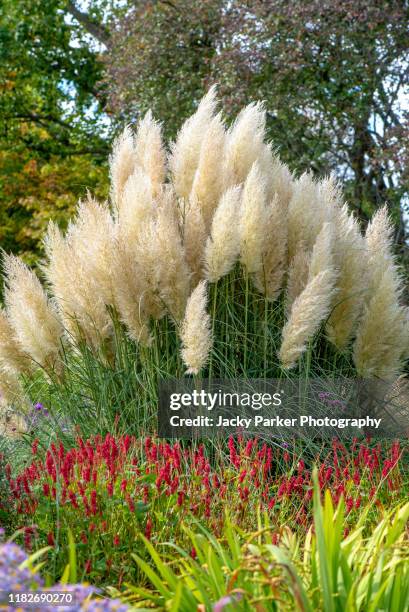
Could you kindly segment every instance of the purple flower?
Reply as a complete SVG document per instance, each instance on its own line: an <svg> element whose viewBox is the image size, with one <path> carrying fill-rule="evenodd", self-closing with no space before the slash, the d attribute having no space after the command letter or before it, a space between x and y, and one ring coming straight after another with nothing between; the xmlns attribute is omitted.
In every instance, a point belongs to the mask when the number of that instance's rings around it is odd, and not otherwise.
<svg viewBox="0 0 409 612"><path fill-rule="evenodd" d="M41 577L33 572L27 567L21 568L21 566L28 558L24 550L14 543L0 544L0 586L2 591L12 591L17 592L21 591L36 590L45 586ZM125 612L130 608L117 599L90 599L91 596L98 594L100 590L92 586L81 584L66 585L57 584L46 590L57 592L68 592L72 594L73 605L69 605L70 612ZM67 606L63 605L56 607L44 605L38 608L30 606L24 607L24 605L18 608L23 612L62 612L67 612ZM16 608L6 607L6 612L11 612Z"/></svg>
<svg viewBox="0 0 409 612"><path fill-rule="evenodd" d="M43 409L43 404L39 402L35 404L34 407L37 411L39 411Z"/></svg>
<svg viewBox="0 0 409 612"><path fill-rule="evenodd" d="M284 448L288 448L289 444L287 442L283 442L282 445Z"/></svg>
<svg viewBox="0 0 409 612"><path fill-rule="evenodd" d="M18 567L22 563L27 560L28 556L19 546L13 543L10 542L0 545L0 567L7 564L11 567Z"/></svg>
<svg viewBox="0 0 409 612"><path fill-rule="evenodd" d="M27 555L20 547L13 543L0 544L0 583L2 591L17 591L34 589L39 586L43 586L43 581L39 575L33 573L26 567L22 569L19 566L27 560Z"/></svg>

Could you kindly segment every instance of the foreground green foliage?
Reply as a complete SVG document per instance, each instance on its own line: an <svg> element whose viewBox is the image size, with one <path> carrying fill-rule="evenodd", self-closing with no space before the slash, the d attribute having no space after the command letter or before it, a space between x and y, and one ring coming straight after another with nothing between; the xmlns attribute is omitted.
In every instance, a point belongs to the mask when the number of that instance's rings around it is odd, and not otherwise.
<svg viewBox="0 0 409 612"><path fill-rule="evenodd" d="M211 610L216 601L223 602L226 610L285 610L345 612L386 610L396 612L406 609L409 604L409 570L405 530L409 515L409 504L390 510L369 536L363 536L368 511L363 512L357 523L345 538L344 533L345 506L342 500L335 510L328 491L325 495L325 501L322 507L317 485L314 491L314 528L309 530L304 540L289 528L285 539L280 547L271 544L268 518L259 516L259 530L255 533L247 534L227 522L223 538L219 540L199 526L196 530L186 529L195 551L195 560L186 552L179 550L161 554L144 538L154 569L139 556L134 555L134 559L146 576L155 594L150 589L130 586L128 599L167 609L189 611L202 604L204 610Z"/></svg>

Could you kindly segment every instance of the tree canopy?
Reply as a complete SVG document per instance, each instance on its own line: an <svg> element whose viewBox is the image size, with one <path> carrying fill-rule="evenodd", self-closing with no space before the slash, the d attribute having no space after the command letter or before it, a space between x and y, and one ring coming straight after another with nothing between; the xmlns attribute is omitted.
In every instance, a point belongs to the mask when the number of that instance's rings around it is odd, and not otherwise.
<svg viewBox="0 0 409 612"><path fill-rule="evenodd" d="M104 100L99 86L102 76L102 66L99 53L89 35L75 25L67 9L67 3L61 0L37 0L27 3L22 0L3 0L0 10L0 241L2 248L23 253L29 260L38 247L38 239L50 217L63 220L88 186L103 195L106 172L102 168L109 148L101 130L101 120Z"/></svg>
<svg viewBox="0 0 409 612"><path fill-rule="evenodd" d="M407 106L409 62L407 27L409 13L408 0L262 0L230 1L224 0L90 0L83 2L72 0L3 0L0 10L0 241L4 248L26 254L29 259L49 217L64 220L88 187L100 197L107 195L106 159L113 134L127 123L133 124L151 107L156 118L165 122L168 137L174 138L181 123L196 107L198 101L211 84L218 83L223 110L230 119L244 104L257 99L265 100L268 134L284 161L298 174L310 168L319 175L334 172L342 179L348 200L364 224L377 207L387 201L395 221L397 242L404 247L403 207L407 201L409 112Z"/></svg>

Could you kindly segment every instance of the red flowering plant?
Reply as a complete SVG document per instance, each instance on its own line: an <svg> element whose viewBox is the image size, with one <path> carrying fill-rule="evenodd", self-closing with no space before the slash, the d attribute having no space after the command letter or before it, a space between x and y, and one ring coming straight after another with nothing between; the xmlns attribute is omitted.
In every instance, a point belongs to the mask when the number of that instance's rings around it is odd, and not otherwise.
<svg viewBox="0 0 409 612"><path fill-rule="evenodd" d="M260 509L269 513L272 524L276 526L272 543L278 543L286 523L292 528L300 527L305 531L311 520L312 494L312 464L317 465L319 482L322 489L329 489L335 503L344 495L349 520L353 521L363 506L370 504L374 520L381 516L385 501L398 496L404 484L401 466L402 450L397 441L388 448L355 440L349 449L336 440L308 461L298 458L295 447L270 445L258 439L230 438L224 453L221 448L215 453L207 450L203 444L182 446L178 441L172 444L152 438L137 439L128 435L107 435L103 438L99 435L85 441L79 437L74 448L66 449L61 442L53 444L43 453L35 440L32 447L32 461L22 472L13 477L10 466L5 467L9 489L6 505L13 504L25 533L24 542L26 548L47 544L54 548L47 569L60 575L66 562L65 541L68 526L74 535L77 545L78 564L87 578L100 583L115 580L117 584L135 577L136 568L130 559L130 553L144 550L139 537L141 533L156 543L171 542L185 545L181 524L198 519L217 536L222 535L226 510L238 526L251 530L257 529L256 517Z"/></svg>

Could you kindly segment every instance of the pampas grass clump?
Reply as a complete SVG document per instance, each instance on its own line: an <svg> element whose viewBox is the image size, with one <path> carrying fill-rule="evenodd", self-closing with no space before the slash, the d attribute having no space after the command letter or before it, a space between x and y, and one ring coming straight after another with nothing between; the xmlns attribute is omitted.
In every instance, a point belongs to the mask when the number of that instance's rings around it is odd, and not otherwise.
<svg viewBox="0 0 409 612"><path fill-rule="evenodd" d="M89 193L80 205L65 234L51 222L44 240L46 258L40 270L44 283L16 257L4 255L5 311L0 311L0 371L5 382L21 374L43 380L42 393L69 393L72 404L93 406L99 424L109 404L132 424L137 407L144 401L153 405L158 378L188 374L222 377L272 377L329 373L389 378L399 375L408 356L409 338L408 310L403 303L403 282L392 251L391 225L384 208L376 214L365 235L344 202L339 184L331 177L317 178L308 172L295 178L265 138L265 109L262 103L250 103L228 127L217 107L216 88L211 89L181 128L174 143L166 146L162 138L162 128L149 111L140 121L135 133L127 126L114 143L110 163L111 190L109 202L96 202ZM63 369L65 384L59 383Z"/></svg>

